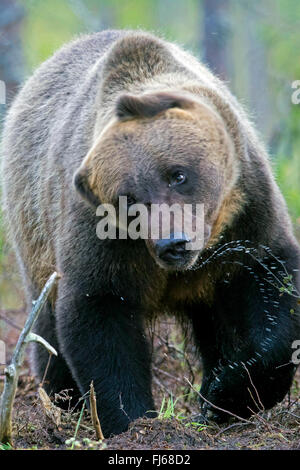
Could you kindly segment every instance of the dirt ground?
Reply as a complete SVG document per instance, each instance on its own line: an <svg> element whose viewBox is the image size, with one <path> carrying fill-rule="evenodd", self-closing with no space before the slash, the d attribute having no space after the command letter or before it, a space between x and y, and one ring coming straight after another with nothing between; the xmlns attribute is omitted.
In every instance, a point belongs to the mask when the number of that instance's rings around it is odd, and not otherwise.
<svg viewBox="0 0 300 470"><path fill-rule="evenodd" d="M298 370L290 395L285 401L272 410L255 415L248 421L233 421L221 427L211 422L204 425L198 422L199 409L197 395L201 382L201 364L196 363L193 346L188 343L184 349L184 340L174 321L170 319L157 324L152 331L153 343L153 391L156 407L159 412L157 419L139 419L132 423L128 431L120 435L98 442L89 414L85 409L81 415L83 400L74 411L63 412L58 419L54 405L59 405L59 399L68 399L68 394L61 394L55 402L53 397L50 412L40 399L34 379L30 375L29 365L26 360L20 379L14 409L14 449L70 449L149 450L228 449L300 449L300 370ZM16 342L19 332L15 327L6 323L5 338L10 354ZM9 321L22 326L25 314L12 312L6 317ZM192 390L186 379L194 385Z"/></svg>

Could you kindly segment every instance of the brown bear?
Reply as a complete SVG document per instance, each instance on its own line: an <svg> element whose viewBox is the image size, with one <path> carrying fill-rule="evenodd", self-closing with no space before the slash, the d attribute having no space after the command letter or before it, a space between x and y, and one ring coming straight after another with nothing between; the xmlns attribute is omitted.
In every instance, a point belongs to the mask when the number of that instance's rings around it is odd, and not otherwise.
<svg viewBox="0 0 300 470"><path fill-rule="evenodd" d="M253 396L267 409L282 400L290 388L296 367L292 360L293 342L300 338L299 306L298 301L300 250L295 239L285 203L272 174L265 149L243 110L224 84L190 54L173 44L141 31L106 31L79 38L67 45L39 67L20 92L7 115L2 142L2 167L4 206L13 244L23 277L29 308L51 273L57 269L63 277L39 318L36 331L60 351L58 358L52 358L47 375L49 393L72 387L74 394L86 394L93 379L97 395L97 404L105 436L125 431L131 420L144 415L154 415L154 405L151 392L151 356L144 329L147 321L162 312L169 312L190 328L203 364L202 415L220 421L231 416L219 408L244 417L257 410ZM189 233L172 231L169 237L127 239L123 237L100 239L96 233L98 205L109 204L117 209L121 195L127 197L128 206L139 202L150 211L153 204L204 205L204 247L188 251ZM48 353L37 345L33 352L34 369L39 378L43 377L48 359ZM116 219L117 235L122 231Z"/></svg>

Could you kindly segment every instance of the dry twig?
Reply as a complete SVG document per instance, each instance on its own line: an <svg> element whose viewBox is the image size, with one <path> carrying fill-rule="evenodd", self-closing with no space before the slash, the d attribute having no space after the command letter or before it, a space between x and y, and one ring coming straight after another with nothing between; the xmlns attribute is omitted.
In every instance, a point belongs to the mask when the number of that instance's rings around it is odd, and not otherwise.
<svg viewBox="0 0 300 470"><path fill-rule="evenodd" d="M97 439L99 440L103 440L104 438L101 427L97 412L96 398L96 394L94 389L93 380L90 385L90 408L91 416Z"/></svg>
<svg viewBox="0 0 300 470"><path fill-rule="evenodd" d="M13 404L17 388L19 374L23 363L26 347L29 342L37 342L41 344L52 354L57 355L56 351L50 344L37 334L32 333L32 329L53 287L59 276L55 271L47 281L37 301L33 302L33 308L29 314L24 327L20 335L15 349L12 358L10 365L5 368L5 378L4 387L0 402L0 442L7 444L11 444L12 440L12 412Z"/></svg>
<svg viewBox="0 0 300 470"><path fill-rule="evenodd" d="M197 390L195 388L187 378L185 376L185 379L193 390L199 395L202 400L203 400L211 406L216 409L232 416L236 418L241 421L245 422L246 423L253 424L252 422L233 413L228 410L219 407L208 400Z"/></svg>
<svg viewBox="0 0 300 470"><path fill-rule="evenodd" d="M258 392L257 389L254 384L251 377L250 373L248 369L243 362L242 364L247 373L251 384L255 392L260 406L258 406L258 405L254 399L254 398L251 393L249 389L248 389L255 404L260 411L265 411L264 405L263 404L261 400Z"/></svg>

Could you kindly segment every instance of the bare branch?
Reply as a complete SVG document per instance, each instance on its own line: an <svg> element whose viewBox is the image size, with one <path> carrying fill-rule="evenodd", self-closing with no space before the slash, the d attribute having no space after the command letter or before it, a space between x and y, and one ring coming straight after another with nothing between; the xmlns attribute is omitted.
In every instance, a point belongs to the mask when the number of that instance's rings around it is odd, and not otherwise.
<svg viewBox="0 0 300 470"><path fill-rule="evenodd" d="M47 281L37 301L33 302L33 307L27 319L24 327L20 335L12 357L11 363L5 370L5 378L4 387L0 402L0 442L12 444L12 414L13 404L16 392L19 374L23 363L26 347L29 342L33 341L41 343L50 353L57 355L57 352L41 337L31 332L34 325L55 283L59 277L58 273L54 272Z"/></svg>

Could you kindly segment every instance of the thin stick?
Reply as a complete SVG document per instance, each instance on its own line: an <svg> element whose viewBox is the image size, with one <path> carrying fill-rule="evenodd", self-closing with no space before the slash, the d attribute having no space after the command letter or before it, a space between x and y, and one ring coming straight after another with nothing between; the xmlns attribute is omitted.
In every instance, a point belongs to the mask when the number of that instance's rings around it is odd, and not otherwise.
<svg viewBox="0 0 300 470"><path fill-rule="evenodd" d="M0 402L0 442L12 444L12 414L13 404L17 388L19 374L23 363L26 347L29 342L37 342L41 344L52 354L57 355L56 350L40 336L31 332L32 329L53 287L59 276L55 271L47 281L37 301L33 302L33 308L29 314L24 327L20 335L9 366L5 370L5 378L4 387Z"/></svg>
<svg viewBox="0 0 300 470"><path fill-rule="evenodd" d="M237 415L214 404L208 400L197 390L195 388L187 378L185 376L185 379L193 390L199 395L201 399L208 403L209 405L218 410L228 414L244 422L249 424L253 424L252 422Z"/></svg>
<svg viewBox="0 0 300 470"><path fill-rule="evenodd" d="M90 408L91 416L97 439L99 440L103 440L104 438L101 427L97 412L96 398L96 394L94 389L93 380L90 385Z"/></svg>
<svg viewBox="0 0 300 470"><path fill-rule="evenodd" d="M44 385L44 384L47 374L51 360L52 356L52 353L50 353L49 356L46 367L44 373L41 384L40 383L40 387L43 387Z"/></svg>
<svg viewBox="0 0 300 470"><path fill-rule="evenodd" d="M252 393L249 387L247 387L247 389L253 402L255 405L258 411L262 411L259 407L255 399L254 398Z"/></svg>
<svg viewBox="0 0 300 470"><path fill-rule="evenodd" d="M225 428L220 430L214 437L214 438L218 438L221 434L229 430L234 427L242 426L246 426L250 424L255 425L255 423L234 423Z"/></svg>
<svg viewBox="0 0 300 470"><path fill-rule="evenodd" d="M260 409L259 407L255 401L253 397L252 398L255 404L260 411L264 411L265 410L264 405L263 405L256 387L255 386L252 380L250 373L248 369L245 365L243 362L242 364L245 369L247 373L251 384L256 394L258 400L261 407ZM249 392L251 391L248 388Z"/></svg>
<svg viewBox="0 0 300 470"><path fill-rule="evenodd" d="M258 414L248 406L247 407L253 415L267 427L270 432L272 431L272 427L263 417Z"/></svg>

